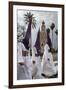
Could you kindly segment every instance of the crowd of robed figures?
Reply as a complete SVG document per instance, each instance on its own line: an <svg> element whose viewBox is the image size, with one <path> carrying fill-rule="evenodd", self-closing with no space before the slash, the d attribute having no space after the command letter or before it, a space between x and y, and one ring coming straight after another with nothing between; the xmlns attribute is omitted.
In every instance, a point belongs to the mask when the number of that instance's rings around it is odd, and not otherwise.
<svg viewBox="0 0 66 90"><path fill-rule="evenodd" d="M37 48L34 46L32 49L32 56L30 55L31 43L31 27L32 19L32 15L28 15L31 16L29 18L29 22L26 34L24 38L20 43L20 40L17 44L17 61L18 59L17 64L17 79L19 80L34 79L35 79L50 78L54 76L57 76L58 70L57 72L57 68L56 68L53 60L53 56L51 52L51 48L47 42L45 44L43 48L43 54L41 59L40 55L36 56L35 57L35 53L37 53ZM29 12L28 14L30 14Z"/></svg>
<svg viewBox="0 0 66 90"><path fill-rule="evenodd" d="M23 44L22 43L18 43L18 56L17 60L18 58L17 67L17 79L19 80L34 79L41 79L46 77L48 77L46 78L51 77L57 74L58 71L57 70L53 61L53 56L51 52L49 51L50 49L47 43L44 47L44 51L42 59L42 61L39 55L37 58L34 53L32 58L32 56L30 56L30 50L27 51ZM25 51L29 52L28 53L26 56L22 56L22 50Z"/></svg>
<svg viewBox="0 0 66 90"><path fill-rule="evenodd" d="M53 60L53 56L50 49L51 49L48 44L49 43L45 43L44 47L43 48L44 51L43 52L42 58L41 59L40 55L37 55L36 57L37 51L37 47L39 46L35 47L35 45L32 50L32 55L30 55L30 48L28 49L26 48L23 42L25 41L21 42L18 42L17 53L18 54L17 59L18 60L17 65L17 79L19 80L34 79L41 79L46 77L47 78L51 77L50 78L53 76L56 76L58 71L57 72L57 68L56 68ZM25 42L26 44L26 41ZM27 47L27 44L26 45Z"/></svg>

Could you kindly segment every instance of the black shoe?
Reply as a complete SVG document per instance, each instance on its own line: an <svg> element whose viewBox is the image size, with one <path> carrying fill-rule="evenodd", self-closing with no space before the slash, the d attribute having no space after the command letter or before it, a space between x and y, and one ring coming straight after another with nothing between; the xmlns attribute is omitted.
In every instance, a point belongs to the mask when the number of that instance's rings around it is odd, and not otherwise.
<svg viewBox="0 0 66 90"><path fill-rule="evenodd" d="M41 73L42 76L46 78L48 77L43 73Z"/></svg>

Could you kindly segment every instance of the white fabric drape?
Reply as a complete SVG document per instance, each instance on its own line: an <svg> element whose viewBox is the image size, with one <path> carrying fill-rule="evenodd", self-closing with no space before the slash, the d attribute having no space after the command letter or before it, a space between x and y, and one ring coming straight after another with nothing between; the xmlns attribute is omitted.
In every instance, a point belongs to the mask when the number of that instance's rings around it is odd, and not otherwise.
<svg viewBox="0 0 66 90"><path fill-rule="evenodd" d="M51 52L48 52L49 48L50 49L48 45L46 44L44 48L44 52L41 65L42 70L42 74L43 73L48 76L52 76L52 75L56 74L56 68L53 61L53 57Z"/></svg>

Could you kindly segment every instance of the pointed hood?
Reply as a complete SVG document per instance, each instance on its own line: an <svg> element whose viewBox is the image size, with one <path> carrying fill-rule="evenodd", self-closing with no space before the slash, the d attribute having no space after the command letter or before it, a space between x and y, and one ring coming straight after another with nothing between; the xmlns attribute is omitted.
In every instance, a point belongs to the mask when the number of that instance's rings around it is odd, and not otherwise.
<svg viewBox="0 0 66 90"><path fill-rule="evenodd" d="M31 37L31 23L30 21L27 29L27 31L25 37L22 42L24 45L26 49L27 49L31 48L29 46L29 40Z"/></svg>
<svg viewBox="0 0 66 90"><path fill-rule="evenodd" d="M40 52L40 29L39 29L36 40L35 44L35 48L36 48L38 55Z"/></svg>

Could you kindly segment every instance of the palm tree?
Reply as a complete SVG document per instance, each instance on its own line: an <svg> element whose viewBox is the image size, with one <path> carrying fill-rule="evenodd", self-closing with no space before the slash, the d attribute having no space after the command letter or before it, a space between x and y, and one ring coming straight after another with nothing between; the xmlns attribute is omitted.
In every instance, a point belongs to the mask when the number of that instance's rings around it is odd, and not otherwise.
<svg viewBox="0 0 66 90"><path fill-rule="evenodd" d="M36 28L36 21L34 16L35 15L30 12L26 12L28 13L24 14L25 23L28 24L27 31L24 39L23 40L23 44L25 45L26 49L29 49L31 46L31 27L34 28ZM30 44L29 42L30 39Z"/></svg>
<svg viewBox="0 0 66 90"><path fill-rule="evenodd" d="M50 27L52 31L52 48L53 46L53 31L55 27L55 24L53 22Z"/></svg>
<svg viewBox="0 0 66 90"><path fill-rule="evenodd" d="M24 14L25 22L27 24L31 23L32 27L35 28L36 28L36 21L34 16L35 15L30 12L26 12L28 13Z"/></svg>

